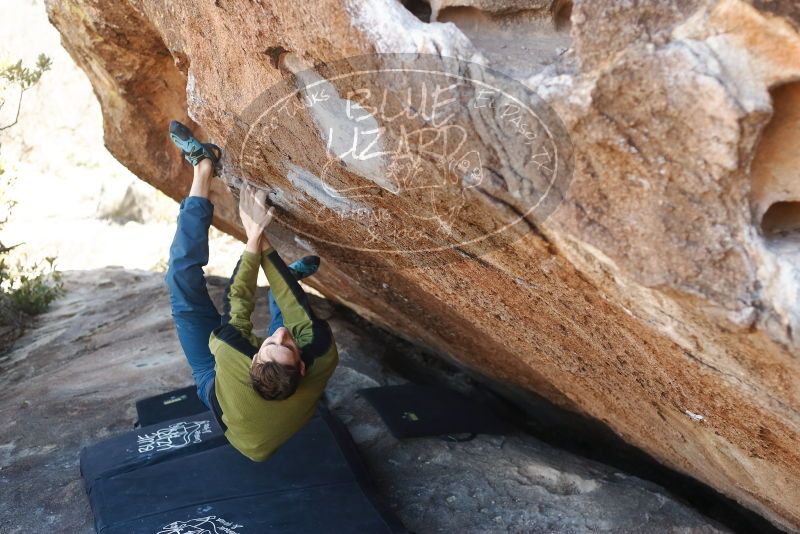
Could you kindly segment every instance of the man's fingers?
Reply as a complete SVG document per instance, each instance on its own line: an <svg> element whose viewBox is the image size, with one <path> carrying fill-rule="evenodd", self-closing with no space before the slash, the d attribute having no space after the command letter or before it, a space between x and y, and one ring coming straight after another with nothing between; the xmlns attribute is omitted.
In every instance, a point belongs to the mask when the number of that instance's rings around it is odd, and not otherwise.
<svg viewBox="0 0 800 534"><path fill-rule="evenodd" d="M267 191L265 190L258 190L255 195L255 200L258 204L266 209L267 201Z"/></svg>
<svg viewBox="0 0 800 534"><path fill-rule="evenodd" d="M267 198L268 194L267 191L256 187L248 183L242 185L240 192L240 205L246 205L251 206L255 205L260 206L266 209L267 205Z"/></svg>
<svg viewBox="0 0 800 534"><path fill-rule="evenodd" d="M268 194L266 190L263 190L248 183L244 183L241 187L240 192L240 215L243 221L246 219L262 231L271 223L275 212L274 207L267 208L267 200Z"/></svg>
<svg viewBox="0 0 800 534"><path fill-rule="evenodd" d="M252 202L252 189L250 185L245 183L240 190L240 208L247 208Z"/></svg>
<svg viewBox="0 0 800 534"><path fill-rule="evenodd" d="M260 225L259 225L262 231L266 229L273 219L274 215L275 209L274 207L270 207L261 221Z"/></svg>

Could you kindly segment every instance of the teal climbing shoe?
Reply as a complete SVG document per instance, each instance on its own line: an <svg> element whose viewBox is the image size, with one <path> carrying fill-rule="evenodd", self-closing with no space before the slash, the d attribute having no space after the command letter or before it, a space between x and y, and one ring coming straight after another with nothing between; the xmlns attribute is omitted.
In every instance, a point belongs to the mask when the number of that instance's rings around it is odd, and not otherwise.
<svg viewBox="0 0 800 534"><path fill-rule="evenodd" d="M209 143L200 143L193 135L190 129L178 121L173 120L170 124L169 129L170 138L173 142L182 152L185 158L192 166L196 166L200 161L207 158L211 160L214 165L215 171L218 171L219 162L221 155L221 149L216 145Z"/></svg>
<svg viewBox="0 0 800 534"><path fill-rule="evenodd" d="M296 279L300 280L314 274L318 270L320 263L320 256L311 255L302 258L290 264L288 267Z"/></svg>

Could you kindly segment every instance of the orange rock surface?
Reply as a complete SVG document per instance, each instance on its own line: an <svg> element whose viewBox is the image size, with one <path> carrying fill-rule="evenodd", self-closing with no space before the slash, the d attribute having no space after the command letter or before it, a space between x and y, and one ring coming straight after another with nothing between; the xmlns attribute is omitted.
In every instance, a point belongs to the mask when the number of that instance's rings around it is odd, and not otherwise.
<svg viewBox="0 0 800 534"><path fill-rule="evenodd" d="M213 190L216 226L241 238L235 191L244 180L268 189L280 216L272 238L287 258L314 250L326 260L313 285L366 317L494 379L538 393L560 405L603 421L622 437L672 467L696 477L788 529L800 530L800 304L800 153L797 148L800 101L800 11L792 0L646 0L627 7L610 0L557 1L473 0L403 4L394 0L246 1L165 2L160 0L49 0L48 11L66 47L91 80L104 112L106 144L114 155L141 178L178 200L188 191L191 173L167 138L168 120L177 118L226 149L223 177ZM489 109L480 106L486 87L503 95ZM445 57L434 74L408 74L416 66L428 67ZM356 75L362 67L381 76Z"/></svg>

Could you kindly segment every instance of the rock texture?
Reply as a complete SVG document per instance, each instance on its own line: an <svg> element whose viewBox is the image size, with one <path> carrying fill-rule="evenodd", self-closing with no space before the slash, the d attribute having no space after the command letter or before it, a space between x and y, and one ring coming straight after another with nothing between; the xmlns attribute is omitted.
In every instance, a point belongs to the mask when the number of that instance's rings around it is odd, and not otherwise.
<svg viewBox="0 0 800 534"><path fill-rule="evenodd" d="M520 1L397 2L393 0L325 0L316 3L232 0L174 3L152 0L73 0L49 2L49 12L68 50L90 78L103 108L108 149L137 175L177 199L187 192L190 174L164 135L169 118L192 121L202 134L227 147L223 179L234 190L245 180L269 189L281 216L274 238L280 249L305 248L329 258L314 286L367 317L497 380L538 392L561 406L595 417L656 458L707 483L789 529L800 529L800 363L798 355L800 260L797 123L800 64L800 11L792 0L762 0ZM406 151L407 159L330 158L348 127L344 110L358 109L363 124L389 131L385 140L398 140L397 123L332 91L330 103L314 108L308 88L333 75L339 59L373 53L419 53L456 58L492 68L494 73L464 70L542 111L559 152L558 187L543 202L542 171L526 144L513 144L500 118L470 109L478 84L467 85L450 121L466 134L465 151L445 161L442 175L421 138ZM218 227L240 237L235 197L221 182L213 192ZM274 122L258 123L274 99L258 97L278 83L304 89ZM404 78L371 80L370 88L405 95ZM442 179L459 187L424 197L424 187ZM397 184L386 179L399 169L413 171ZM523 214L500 235L492 231ZM426 240L438 246L422 254L420 244ZM437 247L456 236L460 245Z"/></svg>
<svg viewBox="0 0 800 534"><path fill-rule="evenodd" d="M63 532L74 534L95 532L78 467L79 448L131 428L135 418L134 399L186 385L191 378L172 325L162 273L107 268L66 273L67 294L17 344L17 348L0 361L0 412L5 423L0 430L0 481L4 488L0 517L6 533ZM326 391L333 410L346 422L373 475L382 495L409 529L420 534L440 532L652 532L713 533L726 531L676 500L658 486L548 446L522 433L501 437L480 436L470 443L448 443L435 438L400 441L393 439L375 412L355 393L358 388L402 381L383 366L382 355L392 340L371 336L321 298L312 301L318 313L330 320L343 357ZM255 315L257 327L265 330L268 320L265 290L261 289ZM220 305L225 280L212 277L211 296Z"/></svg>

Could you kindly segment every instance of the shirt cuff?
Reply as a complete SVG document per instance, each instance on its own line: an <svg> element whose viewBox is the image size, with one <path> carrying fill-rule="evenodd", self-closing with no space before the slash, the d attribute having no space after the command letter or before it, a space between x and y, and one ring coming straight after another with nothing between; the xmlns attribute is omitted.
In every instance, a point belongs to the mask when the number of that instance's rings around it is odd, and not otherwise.
<svg viewBox="0 0 800 534"><path fill-rule="evenodd" d="M252 252L244 250L241 257L242 261L248 261L258 263L262 255Z"/></svg>

